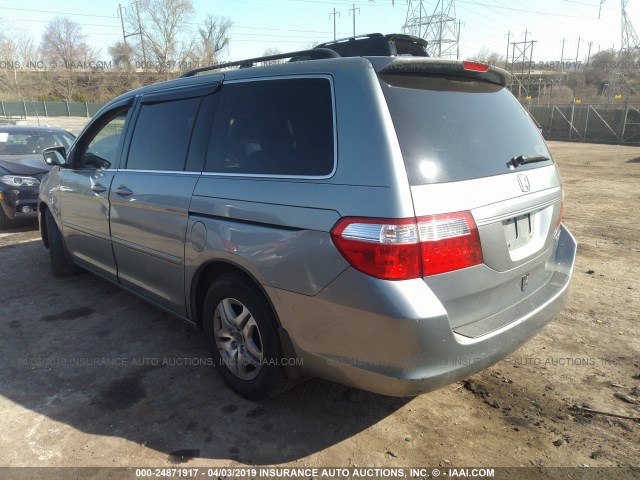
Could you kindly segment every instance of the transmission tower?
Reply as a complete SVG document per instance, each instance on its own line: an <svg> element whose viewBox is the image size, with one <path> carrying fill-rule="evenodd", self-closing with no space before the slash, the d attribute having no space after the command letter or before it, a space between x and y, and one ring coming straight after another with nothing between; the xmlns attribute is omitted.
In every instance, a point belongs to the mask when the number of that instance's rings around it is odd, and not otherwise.
<svg viewBox="0 0 640 480"><path fill-rule="evenodd" d="M640 50L640 40L627 14L626 9L628 0L621 0L621 46L617 56L617 60L609 75L609 80L603 94L611 99L614 95L621 94L628 94L631 88L631 86L624 74L625 58L628 58L626 54L632 54Z"/></svg>
<svg viewBox="0 0 640 480"><path fill-rule="evenodd" d="M456 17L455 0L437 0L431 15L428 16L424 0L408 0L406 21L403 27L403 33L413 35L424 39L428 42L427 51L431 56L445 58L457 58L459 49L460 22Z"/></svg>
<svg viewBox="0 0 640 480"><path fill-rule="evenodd" d="M626 10L626 6L629 0L621 0L621 51L633 51L640 48L640 41L628 16Z"/></svg>

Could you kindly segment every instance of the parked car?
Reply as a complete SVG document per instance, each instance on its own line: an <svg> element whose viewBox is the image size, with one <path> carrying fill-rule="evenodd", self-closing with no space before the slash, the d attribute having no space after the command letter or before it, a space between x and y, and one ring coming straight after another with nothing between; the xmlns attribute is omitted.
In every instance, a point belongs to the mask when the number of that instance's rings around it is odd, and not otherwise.
<svg viewBox="0 0 640 480"><path fill-rule="evenodd" d="M71 274L79 265L203 330L223 380L235 391L253 400L272 397L297 380L311 375L386 395L410 396L436 389L481 370L508 355L533 336L561 310L567 295L577 244L562 222L563 198L558 168L536 126L507 88L508 74L500 69L473 62L398 56L341 57L333 50L322 48L230 63L190 72L186 77L137 89L110 101L85 128L66 156L61 148L44 151L48 162L56 165L41 186L38 210L43 243L49 250L53 275ZM223 69L286 58L309 59L236 70Z"/></svg>
<svg viewBox="0 0 640 480"><path fill-rule="evenodd" d="M73 142L74 136L65 130L45 127L18 126L12 125L0 125L0 229L10 228L18 219L37 219L38 189L40 182L51 167L43 161L42 152L45 148L57 146L67 149Z"/></svg>

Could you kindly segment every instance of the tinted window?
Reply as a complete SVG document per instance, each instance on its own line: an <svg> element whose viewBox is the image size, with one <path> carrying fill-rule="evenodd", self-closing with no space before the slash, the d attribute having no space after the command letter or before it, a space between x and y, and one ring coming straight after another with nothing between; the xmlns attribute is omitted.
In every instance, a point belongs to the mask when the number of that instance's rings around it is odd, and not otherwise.
<svg viewBox="0 0 640 480"><path fill-rule="evenodd" d="M301 78L276 80L243 82L223 85L220 101L212 132L205 171L218 173L323 176L331 173L334 165L334 148L331 85L328 79Z"/></svg>
<svg viewBox="0 0 640 480"><path fill-rule="evenodd" d="M506 165L511 158L522 155L550 155L544 141L526 112L507 89L492 83L456 78L390 75L381 75L383 89L392 116L411 185L456 181L501 174L511 172ZM549 161L519 166L518 171L549 165Z"/></svg>
<svg viewBox="0 0 640 480"><path fill-rule="evenodd" d="M127 116L127 110L119 112L101 128L94 135L86 148L80 157L80 161L76 168L90 167L107 169L115 165L118 159L119 150L124 135Z"/></svg>
<svg viewBox="0 0 640 480"><path fill-rule="evenodd" d="M143 104L136 122L128 157L127 169L174 171L183 171L189 144L200 102L200 98L191 98L177 101L152 104Z"/></svg>

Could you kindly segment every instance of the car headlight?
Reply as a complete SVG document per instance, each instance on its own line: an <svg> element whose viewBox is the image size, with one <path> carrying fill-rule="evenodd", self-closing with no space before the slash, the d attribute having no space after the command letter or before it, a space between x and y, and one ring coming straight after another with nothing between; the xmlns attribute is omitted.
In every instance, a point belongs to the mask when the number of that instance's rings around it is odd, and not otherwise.
<svg viewBox="0 0 640 480"><path fill-rule="evenodd" d="M16 187L25 186L32 186L39 185L39 180L33 177L27 176L7 175L3 175L5 176L0 177L0 181L8 185Z"/></svg>

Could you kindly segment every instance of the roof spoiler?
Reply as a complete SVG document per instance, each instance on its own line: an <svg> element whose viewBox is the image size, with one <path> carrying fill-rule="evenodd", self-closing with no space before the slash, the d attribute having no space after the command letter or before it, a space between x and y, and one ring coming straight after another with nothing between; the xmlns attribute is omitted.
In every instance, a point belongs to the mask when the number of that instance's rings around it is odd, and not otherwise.
<svg viewBox="0 0 640 480"><path fill-rule="evenodd" d="M401 57L392 59L378 58L370 58L378 74L421 74L448 75L459 76L481 80L505 86L511 81L511 74L501 68L476 62L443 59L437 58L408 58Z"/></svg>

